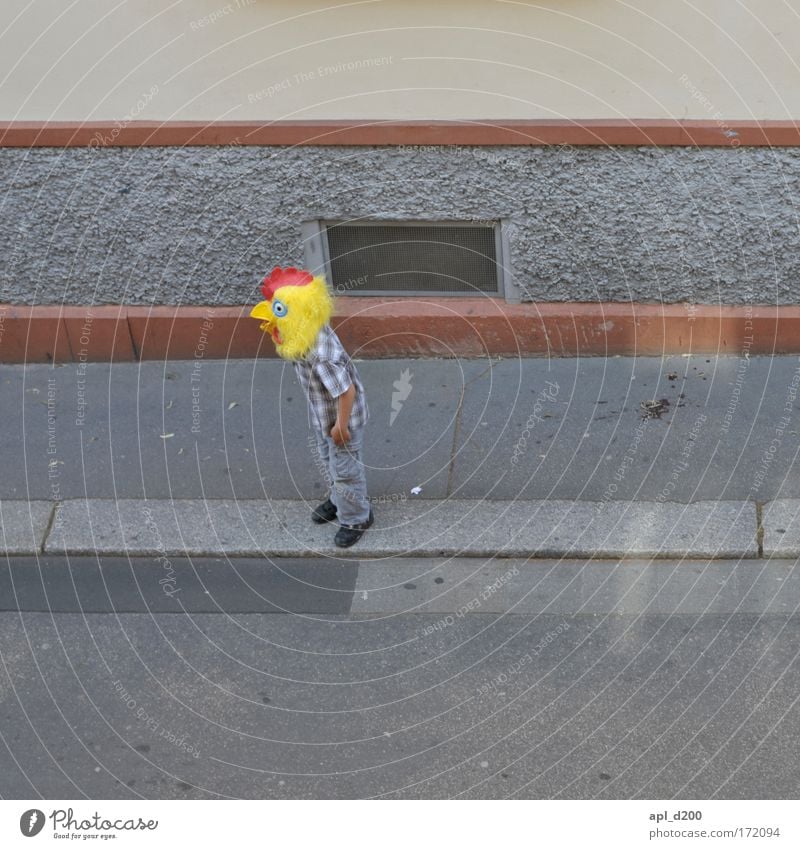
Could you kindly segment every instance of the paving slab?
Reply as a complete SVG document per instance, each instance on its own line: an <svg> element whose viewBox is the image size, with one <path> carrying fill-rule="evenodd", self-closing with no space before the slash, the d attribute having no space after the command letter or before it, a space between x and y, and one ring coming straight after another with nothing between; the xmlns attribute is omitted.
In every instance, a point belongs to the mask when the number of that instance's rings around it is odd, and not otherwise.
<svg viewBox="0 0 800 849"><path fill-rule="evenodd" d="M354 549L344 552L333 544L335 525L314 525L310 520L311 503L283 500L261 501L208 500L143 501L122 499L112 500L66 501L60 506L44 549L48 553L88 553L145 555L272 556L304 556L373 558L410 556L543 557L685 557L732 558L758 556L755 504L747 502L699 502L688 505L669 503L518 501L421 500L381 505L375 509L376 522Z"/></svg>
<svg viewBox="0 0 800 849"><path fill-rule="evenodd" d="M453 359L449 360L400 360L359 362L358 367L368 393L370 419L365 440L365 466L370 493L376 497L387 496L391 497L408 496L412 488L420 486L426 498L442 498L447 495L454 444L454 434L465 385L485 372L488 367L486 360Z"/></svg>
<svg viewBox="0 0 800 849"><path fill-rule="evenodd" d="M24 385L16 390L23 395L25 432L14 435L25 447L24 463L20 458L3 486L35 495L42 486L43 427L36 425L46 412L41 400L48 390L54 394L55 433L53 443L60 473L61 497L195 497L205 492L217 497L235 497L244 492L254 498L265 492L281 492L290 498L316 481L308 457L306 404L292 370L275 363L247 362L229 372L224 362L199 360L164 363L105 364L69 365L26 371ZM282 429L296 435L293 440L281 440Z"/></svg>
<svg viewBox="0 0 800 849"><path fill-rule="evenodd" d="M597 500L663 500L685 502L714 499L764 501L774 497L800 497L800 469L797 450L800 419L793 406L798 384L798 357L748 357L669 356L662 358L632 357L502 360L488 373L466 384L450 495L465 497ZM657 415L648 415L640 405L649 400L667 401ZM772 443L779 427L782 437Z"/></svg>
<svg viewBox="0 0 800 849"><path fill-rule="evenodd" d="M165 498L310 498L323 492L324 482L312 459L307 404L291 365L275 360L199 361L70 364L61 366L0 366L0 406L15 411L0 434L0 450L6 461L0 488L0 498L49 498L55 480L61 499L88 497ZM464 382L485 368L485 362L470 360L394 360L357 363L367 389L371 420L364 447L371 491L377 495L405 492L420 484L432 498L446 495L456 416ZM394 384L407 374L409 395L393 409Z"/></svg>
<svg viewBox="0 0 800 849"><path fill-rule="evenodd" d="M51 501L13 501L5 500L0 502L0 550L6 554L32 554L42 550L49 522L56 505Z"/></svg>

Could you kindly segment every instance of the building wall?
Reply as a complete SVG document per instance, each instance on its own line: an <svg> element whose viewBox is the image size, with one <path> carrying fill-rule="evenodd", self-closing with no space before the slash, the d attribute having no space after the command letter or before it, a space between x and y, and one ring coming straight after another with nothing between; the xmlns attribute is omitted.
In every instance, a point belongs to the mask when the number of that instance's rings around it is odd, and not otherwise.
<svg viewBox="0 0 800 849"><path fill-rule="evenodd" d="M3 33L0 54L0 120L208 120L358 118L602 118L791 119L800 115L800 91L796 53L799 0L701 0L667 3L660 0L547 0L538 4L507 0L358 0L194 0L178 3L150 0L114 4L93 0L3 0Z"/></svg>
<svg viewBox="0 0 800 849"><path fill-rule="evenodd" d="M511 0L352 0L346 3L315 0L139 0L115 5L93 0L5 0L0 58L0 122L63 121L77 128L85 121L106 121L96 148L0 147L0 303L238 304L252 301L262 272L276 263L303 263L302 223L319 218L503 219L509 246L506 272L514 297L524 300L800 304L800 247L794 197L798 186L798 147L750 148L384 146L380 147L114 147L117 132L142 121L171 122L421 119L453 120L560 119L567 125L589 119L692 119L706 122L739 144L730 122L792 119L800 115L799 71L794 56L800 1L702 0L665 4L656 0L547 0L537 4Z"/></svg>
<svg viewBox="0 0 800 849"><path fill-rule="evenodd" d="M800 149L734 148L402 147L264 147L0 149L0 196L4 200L0 233L0 303L242 304L254 301L262 274L276 263L303 263L302 222L321 218L504 219L509 241L508 273L522 301L607 301L788 304L800 302L800 238L795 204L800 184Z"/></svg>

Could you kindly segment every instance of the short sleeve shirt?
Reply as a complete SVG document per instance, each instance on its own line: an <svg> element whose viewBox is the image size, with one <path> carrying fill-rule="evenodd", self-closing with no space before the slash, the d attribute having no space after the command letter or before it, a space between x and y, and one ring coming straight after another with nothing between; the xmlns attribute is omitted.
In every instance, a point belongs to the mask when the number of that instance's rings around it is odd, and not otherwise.
<svg viewBox="0 0 800 849"><path fill-rule="evenodd" d="M353 402L349 424L350 429L359 429L366 424L369 414L364 389L357 370L338 337L329 325L325 325L320 331L313 346L303 359L293 361L298 379L307 397L312 420L316 427L327 435L335 422L338 409L337 398L351 386L355 386L356 392Z"/></svg>

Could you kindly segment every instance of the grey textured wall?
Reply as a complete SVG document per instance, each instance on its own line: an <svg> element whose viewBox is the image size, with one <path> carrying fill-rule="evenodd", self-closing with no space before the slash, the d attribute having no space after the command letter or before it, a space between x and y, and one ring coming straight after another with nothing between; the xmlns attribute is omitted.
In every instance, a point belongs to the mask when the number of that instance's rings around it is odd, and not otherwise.
<svg viewBox="0 0 800 849"><path fill-rule="evenodd" d="M361 148L201 148L1 149L0 159L0 302L23 303L234 304L254 301L262 274L277 263L303 264L301 220L332 217L508 219L509 270L523 300L642 301L717 303L800 303L800 236L796 204L800 165L800 149L510 148L429 147Z"/></svg>

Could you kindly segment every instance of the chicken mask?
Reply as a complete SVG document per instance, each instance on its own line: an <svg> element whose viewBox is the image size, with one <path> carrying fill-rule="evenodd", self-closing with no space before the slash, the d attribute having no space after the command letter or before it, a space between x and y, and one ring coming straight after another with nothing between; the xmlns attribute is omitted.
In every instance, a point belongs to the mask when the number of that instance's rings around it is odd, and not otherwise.
<svg viewBox="0 0 800 849"><path fill-rule="evenodd" d="M262 293L265 299L254 307L250 313L250 317L261 320L260 329L270 334L279 355L288 360L301 359L309 352L323 326L329 322L333 307L332 297L323 278L314 276L309 272L291 267L284 269L277 267L263 280Z"/></svg>

